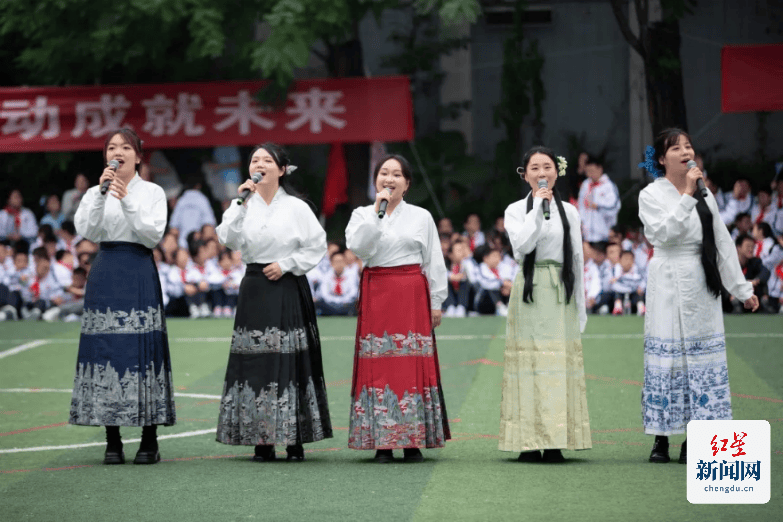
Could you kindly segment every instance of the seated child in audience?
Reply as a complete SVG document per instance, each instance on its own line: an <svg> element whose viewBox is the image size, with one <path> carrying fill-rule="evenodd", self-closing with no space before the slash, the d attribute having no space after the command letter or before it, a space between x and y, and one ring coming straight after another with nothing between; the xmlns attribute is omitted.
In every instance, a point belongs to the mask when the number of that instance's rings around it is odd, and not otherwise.
<svg viewBox="0 0 783 522"><path fill-rule="evenodd" d="M331 254L331 268L323 275L315 297L316 310L321 315L354 315L359 291L359 279L356 272L349 270L346 266L345 256L342 252L336 251Z"/></svg>
<svg viewBox="0 0 783 522"><path fill-rule="evenodd" d="M645 313L644 297L645 287L645 283L635 263L635 257L632 251L626 250L621 253L618 265L614 267L614 275L612 279L612 290L615 299L614 304L613 315L619 315L633 313L640 315Z"/></svg>

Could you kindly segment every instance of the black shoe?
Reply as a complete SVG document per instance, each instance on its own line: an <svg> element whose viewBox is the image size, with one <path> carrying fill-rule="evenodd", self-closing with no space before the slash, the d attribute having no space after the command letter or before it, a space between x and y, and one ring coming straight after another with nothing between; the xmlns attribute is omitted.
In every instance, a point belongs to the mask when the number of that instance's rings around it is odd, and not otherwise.
<svg viewBox="0 0 783 522"><path fill-rule="evenodd" d="M389 463L394 462L393 450L387 449L389 450L377 450L374 459L378 463Z"/></svg>
<svg viewBox="0 0 783 522"><path fill-rule="evenodd" d="M669 442L667 436L656 436L652 450L649 458L649 462L658 463L666 463L670 462L669 451Z"/></svg>
<svg viewBox="0 0 783 522"><path fill-rule="evenodd" d="M274 445L255 445L255 453L251 460L257 462L262 462L275 461L276 459L274 449Z"/></svg>
<svg viewBox="0 0 783 522"><path fill-rule="evenodd" d="M149 451L143 451L140 449L137 453L134 459L133 464L155 464L161 460L159 450Z"/></svg>
<svg viewBox="0 0 783 522"><path fill-rule="evenodd" d="M125 462L125 456L123 450L123 444L121 440L119 427L115 426L106 426L106 436L107 444L103 464L109 465L124 464Z"/></svg>
<svg viewBox="0 0 783 522"><path fill-rule="evenodd" d="M678 461L678 463L683 464L687 464L687 439L682 443L680 455Z"/></svg>
<svg viewBox="0 0 783 522"><path fill-rule="evenodd" d="M557 449L552 449L550 450L544 450L542 458L543 462L552 463L561 463L566 461L562 454L561 450Z"/></svg>
<svg viewBox="0 0 783 522"><path fill-rule="evenodd" d="M537 450L532 451L527 451L521 452L517 460L519 462L542 462L542 457L541 452Z"/></svg>
<svg viewBox="0 0 783 522"><path fill-rule="evenodd" d="M417 463L425 461L423 455L418 448L404 448L404 457L403 461L407 463L411 462L412 463Z"/></svg>
<svg viewBox="0 0 783 522"><path fill-rule="evenodd" d="M104 458L103 464L108 465L125 464L125 458L124 451L122 451L122 444L120 444L119 449L107 447Z"/></svg>
<svg viewBox="0 0 783 522"><path fill-rule="evenodd" d="M302 445L294 445L292 446L287 446L286 450L287 454L286 460L289 461L300 462L305 460L304 454L304 450Z"/></svg>

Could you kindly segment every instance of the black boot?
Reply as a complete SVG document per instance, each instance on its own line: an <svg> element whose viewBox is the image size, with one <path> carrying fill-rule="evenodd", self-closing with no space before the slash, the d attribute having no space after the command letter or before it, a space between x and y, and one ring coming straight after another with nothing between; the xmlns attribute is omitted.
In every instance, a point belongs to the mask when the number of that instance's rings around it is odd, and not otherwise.
<svg viewBox="0 0 783 522"><path fill-rule="evenodd" d="M386 450L381 449L377 450L375 455L374 460L379 463L389 463L394 462L393 450L389 449Z"/></svg>
<svg viewBox="0 0 783 522"><path fill-rule="evenodd" d="M687 464L687 439L683 441L681 448L680 457L679 455L678 463L683 464Z"/></svg>
<svg viewBox="0 0 783 522"><path fill-rule="evenodd" d="M304 450L302 444L296 444L298 445L287 446L286 450L287 454L286 460L289 461L299 462L304 461Z"/></svg>
<svg viewBox="0 0 783 522"><path fill-rule="evenodd" d="M517 460L519 462L541 462L542 458L541 451L537 450L532 451L525 451L521 452Z"/></svg>
<svg viewBox="0 0 783 522"><path fill-rule="evenodd" d="M407 462L416 463L423 462L424 458L421 452L418 448L404 448L404 462L409 463Z"/></svg>
<svg viewBox="0 0 783 522"><path fill-rule="evenodd" d="M254 455L251 460L257 462L265 462L272 461L276 460L274 449L274 445L256 445L255 448Z"/></svg>
<svg viewBox="0 0 783 522"><path fill-rule="evenodd" d="M657 463L666 463L670 462L669 451L669 442L667 436L656 436L652 450L649 459L650 462Z"/></svg>
<svg viewBox="0 0 783 522"><path fill-rule="evenodd" d="M125 464L125 458L123 450L123 444L121 440L120 429L118 426L105 426L107 445L103 463L108 465L121 464Z"/></svg>
<svg viewBox="0 0 783 522"><path fill-rule="evenodd" d="M143 426L141 442L139 449L134 460L134 464L154 464L160 461L160 456L158 448L157 435L156 433L157 429L157 425Z"/></svg>
<svg viewBox="0 0 783 522"><path fill-rule="evenodd" d="M560 449L551 449L549 450L544 450L542 460L549 463L561 463L566 461Z"/></svg>

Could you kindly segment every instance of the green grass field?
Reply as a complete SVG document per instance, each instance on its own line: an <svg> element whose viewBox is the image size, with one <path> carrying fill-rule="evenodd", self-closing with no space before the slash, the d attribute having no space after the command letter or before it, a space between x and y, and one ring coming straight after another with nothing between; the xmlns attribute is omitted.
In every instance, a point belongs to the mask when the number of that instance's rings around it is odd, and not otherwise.
<svg viewBox="0 0 783 522"><path fill-rule="evenodd" d="M767 505L690 505L686 498L685 467L675 462L683 436L672 437L674 462L660 466L646 463L653 439L641 432L640 386L643 379L642 318L591 317L583 341L593 450L564 453L568 461L558 465L516 463L516 455L497 450L505 322L500 318L445 319L437 334L446 402L454 438L442 450L425 450L426 463L377 465L372 460L373 453L347 450L347 433L355 319L320 320L326 376L335 438L306 446L305 463L251 463L252 448L220 445L213 438L232 325L228 320L172 320L168 322L177 399L178 424L158 431L161 436L184 435L160 441L163 462L154 466L131 465L140 429L123 428L128 465L103 467L104 430L67 425L79 324L0 323L0 520L78 521L349 520L397 521L412 520L628 520L780 520L783 507L783 320L778 316L731 316L726 318L728 353L735 419L767 419L772 425L772 499Z"/></svg>

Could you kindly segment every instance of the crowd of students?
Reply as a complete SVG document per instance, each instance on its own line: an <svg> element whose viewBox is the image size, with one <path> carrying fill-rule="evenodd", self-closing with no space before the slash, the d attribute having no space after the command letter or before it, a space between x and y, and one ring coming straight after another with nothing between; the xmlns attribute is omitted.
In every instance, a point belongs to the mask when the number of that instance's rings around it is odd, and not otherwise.
<svg viewBox="0 0 783 522"><path fill-rule="evenodd" d="M12 190L0 215L0 321L18 319L79 320L90 264L98 248L94 243L77 236L72 219L80 198L88 188L86 178L79 174L74 187L63 195L64 206L55 194L44 199L46 212L39 222L32 211L24 206L21 191ZM188 187L174 207L165 237L154 251L168 316L195 317L233 317L244 269L239 252L229 251L216 240L215 221L207 199L196 184ZM628 229L616 222L621 203L618 188L604 171L601 159L583 153L578 160L577 173L584 178L576 199L570 200L579 210L582 226L587 312L602 314L645 314L646 265L654 254L641 229ZM447 318L488 314L505 315L512 284L519 270L500 216L489 230L483 230L478 214L471 214L458 232L448 218L439 219L438 226L442 250L449 273L448 297L442 307ZM762 304L761 311L780 312L783 299L783 192L775 185L759 188L754 195L746 178L737 179L730 193L724 193L707 177L707 186L718 202L720 218L732 232L741 265ZM362 262L340 242L331 241L327 255L307 276L319 315L355 315ZM727 296L724 300L725 312L741 312L742 306ZM696 162L703 168L700 156Z"/></svg>

